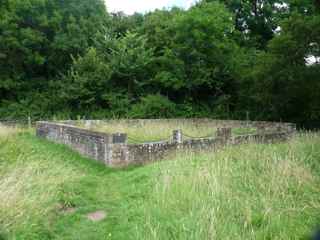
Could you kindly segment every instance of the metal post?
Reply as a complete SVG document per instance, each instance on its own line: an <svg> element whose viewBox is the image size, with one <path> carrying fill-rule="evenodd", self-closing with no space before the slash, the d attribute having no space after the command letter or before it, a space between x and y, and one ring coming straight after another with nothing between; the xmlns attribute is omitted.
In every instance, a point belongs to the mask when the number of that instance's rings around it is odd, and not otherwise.
<svg viewBox="0 0 320 240"><path fill-rule="evenodd" d="M216 133L216 137L221 138L223 138L225 140L230 139L232 135L232 131L231 130L233 129L229 128L218 128Z"/></svg>
<svg viewBox="0 0 320 240"><path fill-rule="evenodd" d="M183 143L182 142L182 131L180 130L174 130L173 133L173 142L179 144Z"/></svg>
<svg viewBox="0 0 320 240"><path fill-rule="evenodd" d="M30 130L32 126L31 122L31 118L32 117L28 116L28 127Z"/></svg>
<svg viewBox="0 0 320 240"><path fill-rule="evenodd" d="M127 134L121 133L114 133L116 134L112 134L112 144L126 144L127 142Z"/></svg>
<svg viewBox="0 0 320 240"><path fill-rule="evenodd" d="M247 128L249 126L250 116L249 117L250 112L248 111L246 111L246 122Z"/></svg>

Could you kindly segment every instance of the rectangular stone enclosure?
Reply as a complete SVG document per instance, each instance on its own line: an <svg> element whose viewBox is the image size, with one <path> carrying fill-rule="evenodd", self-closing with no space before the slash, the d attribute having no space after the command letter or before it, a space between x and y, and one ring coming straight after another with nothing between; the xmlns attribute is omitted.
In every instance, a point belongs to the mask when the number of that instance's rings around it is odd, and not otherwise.
<svg viewBox="0 0 320 240"><path fill-rule="evenodd" d="M143 119L139 120L81 120L81 124L90 126L97 124L110 124L121 121L134 125L152 121L157 122L165 121L180 122L194 124L209 123L218 128L215 137L205 138L200 138L183 140L181 130L177 130L173 131L171 140L156 142L149 142L138 144L129 144L126 133L121 133L107 134L77 127L80 121L44 122L46 121L37 122L36 127L36 132L37 136L57 143L64 144L68 146L82 155L91 158L111 167L122 167L132 165L139 165L159 160L163 158L168 154L180 150L213 150L228 145L234 145L251 142L262 143L270 143L284 141L288 140L296 131L296 125L289 123L263 122L233 121L229 121L205 119L162 119L148 120ZM241 127L255 127L258 131L254 134L232 136L231 132L232 128Z"/></svg>

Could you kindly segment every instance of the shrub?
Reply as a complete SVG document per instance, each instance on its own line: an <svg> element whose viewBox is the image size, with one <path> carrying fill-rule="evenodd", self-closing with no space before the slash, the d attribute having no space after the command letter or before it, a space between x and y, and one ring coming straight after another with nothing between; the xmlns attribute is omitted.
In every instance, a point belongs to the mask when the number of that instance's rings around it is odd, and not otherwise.
<svg viewBox="0 0 320 240"><path fill-rule="evenodd" d="M141 98L140 102L132 106L131 110L129 114L129 117L138 118L170 118L174 116L176 112L176 107L175 103L171 102L168 98L159 94L155 94L157 95L150 95Z"/></svg>

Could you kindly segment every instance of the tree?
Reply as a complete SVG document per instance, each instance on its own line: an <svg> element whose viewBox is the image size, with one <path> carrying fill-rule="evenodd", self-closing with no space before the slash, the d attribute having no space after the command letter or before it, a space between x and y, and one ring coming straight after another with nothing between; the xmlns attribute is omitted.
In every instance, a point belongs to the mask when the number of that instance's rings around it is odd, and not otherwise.
<svg viewBox="0 0 320 240"><path fill-rule="evenodd" d="M138 92L145 83L146 85L147 78L146 69L153 60L153 48L147 48L146 43L147 40L145 36L141 35L141 36L135 33L127 32L125 36L115 41L110 53L107 57L112 67L113 73L113 81L116 86L126 86L129 98L134 97L134 94Z"/></svg>
<svg viewBox="0 0 320 240"><path fill-rule="evenodd" d="M117 12L115 13L111 13L111 28L113 35L117 38L125 36L125 35L128 31L132 31L133 32L141 26L144 20L144 15L140 14L141 13L136 13L132 15L126 15L125 13L121 12Z"/></svg>
<svg viewBox="0 0 320 240"><path fill-rule="evenodd" d="M155 16L147 16L144 28L148 38L148 44L152 44L156 50L156 58L153 70L154 70L153 87L177 102L205 102L213 107L217 103L225 104L229 99L228 95L233 91L232 87L226 87L232 85L233 78L231 72L232 67L230 61L237 50L237 46L233 40L234 28L231 14L226 9L222 4L216 3L204 3L187 11L176 10L172 13L164 11L159 11L155 12ZM152 25L148 19L151 19Z"/></svg>
<svg viewBox="0 0 320 240"><path fill-rule="evenodd" d="M289 119L292 121L304 121L308 119L320 119L320 85L319 81L320 71L320 64L314 63L310 65L307 61L308 57L313 56L320 57L320 31L319 27L320 21L320 15L315 15L307 16L296 13L284 21L281 26L282 30L280 35L279 35L269 42L269 52L260 55L259 64L255 67L253 77L257 79L255 86L256 87L256 98L260 106L263 105L266 111L271 119Z"/></svg>
<svg viewBox="0 0 320 240"><path fill-rule="evenodd" d="M300 121L307 119L320 119L319 100L319 63L309 63L310 56L318 60L320 55L319 28L320 5L318 0L204 0L187 10L176 8L129 16L122 13L107 14L103 0L0 0L0 116L21 116L32 113L37 117L47 117L64 110L72 116L79 114L87 114L91 116L139 116L177 116L198 117L203 116L245 118L249 111L252 118L273 120Z"/></svg>
<svg viewBox="0 0 320 240"><path fill-rule="evenodd" d="M108 36L104 42L100 42L98 50L94 48L89 48L87 52L84 56L80 56L74 59L70 72L61 80L61 90L64 94L62 100L65 101L70 108L77 111L84 110L88 112L101 109L107 109L116 115L128 112L123 109L125 104L128 111L128 105L139 96L139 92L142 88L146 84L148 80L146 73L147 67L153 60L153 50L146 48L146 40L144 36L139 36L135 33L127 32L124 37L116 38L113 36Z"/></svg>
<svg viewBox="0 0 320 240"><path fill-rule="evenodd" d="M220 0L220 2L224 3L229 10L233 13L234 17L234 24L236 29L242 33L242 40L240 37L239 41L241 41L242 45L249 47L255 47L259 49L266 49L268 41L272 39L279 25L279 22L282 18L283 13L285 13L287 9L286 7L287 1L285 0ZM219 0L203 0L200 5L204 2L215 2Z"/></svg>
<svg viewBox="0 0 320 240"><path fill-rule="evenodd" d="M76 59L73 60L72 66L67 75L63 77L61 84L61 93L62 101L66 102L69 108L75 111L89 111L94 109L98 109L105 106L105 101L104 96L110 89L110 78L112 73L110 65L104 62L103 58L98 55L97 51L93 48L89 48L87 52L84 56L80 56Z"/></svg>
<svg viewBox="0 0 320 240"><path fill-rule="evenodd" d="M107 15L103 0L70 0L66 1L54 0L2 0L0 6L1 19L0 22L0 75L2 80L0 84L1 101L6 100L16 101L19 99L29 96L30 92L42 92L47 90L50 80L56 78L59 74L67 71L72 61L71 55L83 54L87 48L91 46L94 42L95 35L104 29L107 19Z"/></svg>

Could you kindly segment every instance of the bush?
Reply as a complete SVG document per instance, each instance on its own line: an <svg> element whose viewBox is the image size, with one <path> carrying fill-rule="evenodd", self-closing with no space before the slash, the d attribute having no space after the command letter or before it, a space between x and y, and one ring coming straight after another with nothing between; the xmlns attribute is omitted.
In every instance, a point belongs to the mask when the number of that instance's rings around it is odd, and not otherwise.
<svg viewBox="0 0 320 240"><path fill-rule="evenodd" d="M132 106L131 110L128 117L137 118L171 118L175 116L176 114L176 104L172 102L166 97L159 94L155 94L157 95L149 95L140 99L140 102Z"/></svg>
<svg viewBox="0 0 320 240"><path fill-rule="evenodd" d="M52 115L51 111L53 108L52 98L46 94L38 93L34 93L23 99L21 99L17 102L9 101L3 101L0 106L0 119L27 119L28 116L30 116L34 119L40 119L47 118Z"/></svg>

